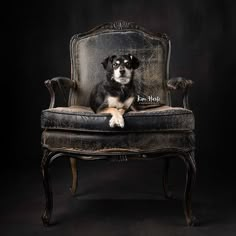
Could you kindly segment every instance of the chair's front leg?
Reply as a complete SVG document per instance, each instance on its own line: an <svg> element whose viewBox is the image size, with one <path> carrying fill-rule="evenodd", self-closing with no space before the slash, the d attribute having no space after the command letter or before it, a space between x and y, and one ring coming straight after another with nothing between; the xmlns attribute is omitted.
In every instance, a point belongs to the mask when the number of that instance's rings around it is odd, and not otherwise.
<svg viewBox="0 0 236 236"><path fill-rule="evenodd" d="M49 173L49 165L51 154L48 150L45 149L43 154L43 158L41 164L41 168L43 179L43 183L45 195L46 204L45 205L45 209L41 217L43 224L47 226L49 225L53 207L53 197L50 180Z"/></svg>
<svg viewBox="0 0 236 236"><path fill-rule="evenodd" d="M192 211L191 201L192 193L192 185L195 179L196 175L196 166L194 156L194 152L189 152L185 159L185 162L187 170L186 177L186 181L184 197L184 208L187 225L192 226L197 226L199 223L199 221L193 216Z"/></svg>
<svg viewBox="0 0 236 236"><path fill-rule="evenodd" d="M75 196L75 194L77 190L78 175L77 164L77 159L75 158L70 158L71 167L72 173L72 184L70 190L73 196L74 194Z"/></svg>

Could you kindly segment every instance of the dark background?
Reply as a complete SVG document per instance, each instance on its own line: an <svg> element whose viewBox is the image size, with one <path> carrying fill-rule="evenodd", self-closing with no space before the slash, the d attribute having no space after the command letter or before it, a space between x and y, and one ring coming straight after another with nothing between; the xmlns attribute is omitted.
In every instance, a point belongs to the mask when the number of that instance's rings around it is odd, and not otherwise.
<svg viewBox="0 0 236 236"><path fill-rule="evenodd" d="M170 37L172 44L172 51L170 65L170 76L181 76L194 80L194 86L191 91L190 104L196 118L196 130L197 150L196 155L199 179L208 180L209 186L220 183L233 184L234 180L235 159L234 148L235 116L233 111L235 107L235 94L233 90L235 86L235 43L236 37L235 18L236 6L235 1L225 0L220 1L202 0L195 0L177 1L172 0L108 1L104 0L98 1L55 1L50 0L46 1L19 1L15 3L10 2L11 6L5 12L4 20L7 24L4 29L4 40L7 44L2 45L8 64L8 76L4 76L2 83L9 95L10 108L8 105L11 115L10 119L6 114L8 124L11 118L9 138L5 139L10 151L5 159L8 164L7 168L19 168L31 166L38 172L41 156L40 135L41 137L40 118L41 110L48 107L50 99L48 91L44 85L44 81L58 75L70 77L70 66L69 43L70 39L74 34L86 31L102 23L119 20L132 21L152 32L165 32ZM234 189L221 187L218 191L222 193L226 191L231 196Z"/></svg>

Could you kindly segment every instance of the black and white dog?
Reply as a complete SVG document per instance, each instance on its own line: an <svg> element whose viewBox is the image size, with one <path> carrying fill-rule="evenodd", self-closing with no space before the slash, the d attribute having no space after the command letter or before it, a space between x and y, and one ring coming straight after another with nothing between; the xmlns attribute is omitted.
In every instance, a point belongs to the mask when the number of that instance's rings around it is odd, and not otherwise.
<svg viewBox="0 0 236 236"><path fill-rule="evenodd" d="M124 128L124 123L123 114L130 109L134 109L132 105L134 101L135 97L134 74L134 70L139 67L139 60L135 57L130 54L118 56L114 55L106 58L102 63L103 66L107 73L106 75L107 79L103 81L95 86L90 95L90 106L92 110L96 113L110 113L112 116L109 123L110 127L119 127Z"/></svg>

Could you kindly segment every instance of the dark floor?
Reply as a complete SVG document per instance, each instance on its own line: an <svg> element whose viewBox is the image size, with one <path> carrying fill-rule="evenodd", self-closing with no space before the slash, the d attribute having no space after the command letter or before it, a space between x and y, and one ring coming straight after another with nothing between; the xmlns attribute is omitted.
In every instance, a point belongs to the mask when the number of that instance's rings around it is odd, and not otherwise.
<svg viewBox="0 0 236 236"><path fill-rule="evenodd" d="M177 200L164 200L161 185L162 160L142 162L138 161L130 162L99 162L95 161L87 162L80 162L79 173L79 189L76 197L70 196L69 187L71 178L68 160L56 160L51 168L51 172L54 194L54 209L52 217L52 226L44 227L41 222L40 216L44 207L44 196L39 166L28 167L16 169L9 167L1 181L1 207L0 234L4 236L11 235L23 236L32 235L82 235L102 236L111 235L127 236L158 235L162 236L169 235L207 235L221 235L225 236L236 235L236 208L231 183L225 182L213 175L207 175L199 170L193 193L193 199L192 203L194 213L200 220L202 224L198 227L186 227L182 201L185 177L183 164L173 159L170 181Z"/></svg>

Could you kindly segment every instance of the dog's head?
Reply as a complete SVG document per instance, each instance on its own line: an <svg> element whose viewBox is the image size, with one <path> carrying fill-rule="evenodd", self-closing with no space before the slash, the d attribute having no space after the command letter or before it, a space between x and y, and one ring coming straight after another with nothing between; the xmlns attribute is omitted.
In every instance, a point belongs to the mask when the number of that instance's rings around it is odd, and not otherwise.
<svg viewBox="0 0 236 236"><path fill-rule="evenodd" d="M106 58L102 63L104 68L108 73L107 75L108 79L114 80L119 83L123 85L129 84L131 80L132 80L134 71L136 69L139 67L139 61L137 58L130 54L126 54L128 55L124 55L118 56L114 55Z"/></svg>

